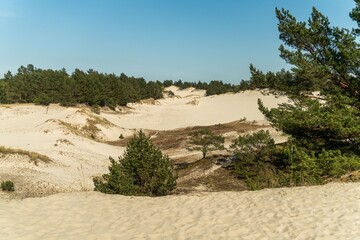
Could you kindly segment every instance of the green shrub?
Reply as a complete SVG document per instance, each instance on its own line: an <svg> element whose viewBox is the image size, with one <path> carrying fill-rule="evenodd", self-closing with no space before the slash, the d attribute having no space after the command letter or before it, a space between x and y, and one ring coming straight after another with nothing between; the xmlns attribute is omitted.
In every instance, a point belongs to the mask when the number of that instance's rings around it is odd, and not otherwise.
<svg viewBox="0 0 360 240"><path fill-rule="evenodd" d="M318 164L318 160L315 156L314 152L308 153L303 149L302 149L290 144L289 144L281 150L283 161L286 168L285 170L290 177L289 181L285 186L311 185L316 184L321 184L324 182L322 176L322 171Z"/></svg>
<svg viewBox="0 0 360 240"><path fill-rule="evenodd" d="M159 148L152 144L149 137L148 137L141 131L131 139L123 156L117 161L110 157L111 164L109 168L110 173L94 179L95 190L107 193L129 195L140 195L159 196L168 194L176 187L176 178L173 173L173 167L168 156L162 154Z"/></svg>
<svg viewBox="0 0 360 240"><path fill-rule="evenodd" d="M339 177L349 171L359 169L360 167L360 158L355 156L346 156L339 151L329 150L324 150L319 154L313 151L299 147L291 141L282 146L276 146L269 133L264 131L259 132L242 136L235 140L231 146L233 153L237 156L237 160L235 164L234 173L240 178L244 179L250 189L254 190L271 187L278 187L323 184L326 178L333 177Z"/></svg>
<svg viewBox="0 0 360 240"><path fill-rule="evenodd" d="M190 151L201 151L202 153L203 158L206 158L208 152L218 150L224 149L224 137L216 134L209 129L205 128L191 133L189 143L193 146L186 148Z"/></svg>
<svg viewBox="0 0 360 240"><path fill-rule="evenodd" d="M238 139L234 140L230 148L233 149L233 153L237 156L238 160L235 165L235 173L238 177L247 179L256 176L259 172L268 167L270 163L272 154L275 150L275 143L268 131L262 130L252 134L247 134L243 136L239 136Z"/></svg>
<svg viewBox="0 0 360 240"><path fill-rule="evenodd" d="M120 134L119 139L124 139L124 138L123 134Z"/></svg>
<svg viewBox="0 0 360 240"><path fill-rule="evenodd" d="M360 158L355 156L346 156L342 154L340 150L322 150L318 157L318 163L319 167L322 171L323 176L335 177L339 177L346 173L347 172L355 170L360 169Z"/></svg>
<svg viewBox="0 0 360 240"><path fill-rule="evenodd" d="M37 105L41 105L48 106L52 101L50 97L46 94L45 93L41 93L37 98L35 98L33 102Z"/></svg>
<svg viewBox="0 0 360 240"><path fill-rule="evenodd" d="M233 142L231 146L238 159L235 164L234 173L240 178L244 179L249 189L255 190L272 187L290 187L295 186L323 184L327 178L337 178L350 171L360 169L360 157L353 155L345 155L339 150L323 150L318 154L314 151L299 147L292 141L287 142L284 146L276 146L268 132L262 131L249 135L241 136Z"/></svg>
<svg viewBox="0 0 360 240"><path fill-rule="evenodd" d="M4 191L13 191L15 190L14 185L15 184L11 181L3 181L1 184L1 189Z"/></svg>

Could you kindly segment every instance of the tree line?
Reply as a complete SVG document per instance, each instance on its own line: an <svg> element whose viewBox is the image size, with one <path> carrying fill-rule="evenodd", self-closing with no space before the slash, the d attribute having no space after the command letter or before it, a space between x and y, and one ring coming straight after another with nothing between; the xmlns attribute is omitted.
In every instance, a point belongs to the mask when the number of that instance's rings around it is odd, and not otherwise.
<svg viewBox="0 0 360 240"><path fill-rule="evenodd" d="M4 79L0 80L0 103L35 103L45 105L52 103L59 103L64 106L69 106L78 104L82 104L114 107L117 105L125 105L130 102L135 102L142 99L151 98L157 99L162 98L162 83L158 82L147 82L142 78L129 77L123 73L120 75L100 73L91 69L85 72L77 68L70 76L65 69L59 70L53 70L49 69L45 70L37 68L30 64L25 67L22 65L14 75L10 72L4 75Z"/></svg>
<svg viewBox="0 0 360 240"><path fill-rule="evenodd" d="M21 65L16 73L7 72L0 81L0 103L32 103L46 105L53 103L58 103L64 106L69 106L80 104L103 106L116 107L117 105L124 106L128 103L150 98L159 99L163 97L163 92L164 88L174 85L182 89L193 87L197 89L206 90L206 96L247 90L269 88L282 91L286 91L295 87L304 90L309 90L314 89L307 86L303 86L296 83L294 79L293 74L288 71L282 70L276 73L269 72L265 74L258 70L252 65L250 65L251 78L248 80L243 80L238 84L225 83L220 80L213 80L208 83L199 81L194 82L166 80L162 82L158 81L145 81L145 78L129 77L123 73L119 75L102 73L91 69L87 71L76 69L72 74L68 74L65 69L57 70L36 68L31 63L25 67Z"/></svg>

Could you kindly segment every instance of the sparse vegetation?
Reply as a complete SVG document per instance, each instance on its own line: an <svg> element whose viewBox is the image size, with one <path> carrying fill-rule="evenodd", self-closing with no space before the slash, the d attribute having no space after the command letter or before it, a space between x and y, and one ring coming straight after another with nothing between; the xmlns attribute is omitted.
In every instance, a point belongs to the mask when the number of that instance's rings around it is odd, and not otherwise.
<svg viewBox="0 0 360 240"><path fill-rule="evenodd" d="M162 154L159 148L152 144L149 137L148 137L141 131L131 139L123 156L116 161L110 157L111 164L109 168L110 173L102 176L102 178L94 178L95 190L112 194L135 195L140 195L159 196L168 194L176 187L176 177L174 176L172 164L167 156Z"/></svg>
<svg viewBox="0 0 360 240"><path fill-rule="evenodd" d="M201 151L202 153L203 158L206 158L207 153L211 151L224 149L224 137L220 135L217 135L213 132L207 128L206 128L199 130L192 133L189 142L189 144L194 145L188 148L189 151Z"/></svg>
<svg viewBox="0 0 360 240"><path fill-rule="evenodd" d="M247 179L256 176L260 170L259 169L268 167L266 163L271 160L271 156L275 149L275 143L268 131L261 130L252 134L246 134L235 139L230 147L232 151L236 156L238 160L235 166L235 172L239 177Z"/></svg>
<svg viewBox="0 0 360 240"><path fill-rule="evenodd" d="M98 134L101 130L96 125L100 125L104 127L114 126L113 124L106 119L99 116L95 116L90 114L87 110L83 109L76 112L81 113L88 117L86 120L86 125L81 126L80 124L72 124L64 121L58 120L57 121L60 125L64 127L70 132L78 136L82 136L85 137L90 138L93 140L100 141L100 139L98 139Z"/></svg>
<svg viewBox="0 0 360 240"><path fill-rule="evenodd" d="M233 172L221 167L215 164L218 158L222 158L225 156L212 155L214 156L209 157L206 159L201 159L191 163L183 163L176 165L176 171L178 175L178 181L177 185L176 192L180 193L184 193L201 190L202 191L239 191L247 189L245 182L236 178L236 176Z"/></svg>
<svg viewBox="0 0 360 240"><path fill-rule="evenodd" d="M299 147L292 141L276 146L269 133L264 131L260 131L255 133L242 136L235 140L231 147L237 158L235 165L234 173L241 179L244 179L250 189L254 190L263 188L320 184L325 183L328 179L337 178L346 173L360 168L360 162L358 157L350 155L344 155L338 150L323 150L319 153L303 148Z"/></svg>
<svg viewBox="0 0 360 240"><path fill-rule="evenodd" d="M67 139L59 139L55 142L67 145L74 145L72 142Z"/></svg>
<svg viewBox="0 0 360 240"><path fill-rule="evenodd" d="M19 149L5 148L7 147L0 146L0 154L9 155L21 155L29 157L30 161L37 165L39 161L46 163L49 163L53 161L48 157L44 155L37 153Z"/></svg>
<svg viewBox="0 0 360 240"><path fill-rule="evenodd" d="M90 106L92 107L90 108L92 112L94 112L96 114L100 115L100 110L101 110L99 105L92 105L94 106Z"/></svg>
<svg viewBox="0 0 360 240"><path fill-rule="evenodd" d="M15 187L13 182L8 180L7 181L3 181L1 184L1 189L4 191L8 191L10 192L15 191Z"/></svg>

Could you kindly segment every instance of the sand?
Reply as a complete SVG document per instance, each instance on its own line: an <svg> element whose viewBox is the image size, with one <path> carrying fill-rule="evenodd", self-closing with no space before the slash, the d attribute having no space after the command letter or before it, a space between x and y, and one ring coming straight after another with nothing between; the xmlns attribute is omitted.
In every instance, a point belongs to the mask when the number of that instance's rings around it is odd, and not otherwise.
<svg viewBox="0 0 360 240"><path fill-rule="evenodd" d="M257 100L260 99L264 102L265 106L271 108L276 107L281 103L288 102L288 98L284 96L275 97L274 95L264 95L259 91L247 91L235 94L231 93L228 94L204 97L205 91L194 90L190 89L182 90L176 90L176 88L170 88L178 97L162 99L158 101L158 104L130 104L134 109L131 113L123 116L118 116L111 114L104 115L106 118L120 126L125 126L128 128L137 128L157 130L167 130L197 125L202 126L212 125L222 123L226 123L246 118L247 121L254 121L260 123L267 123L262 114L258 109ZM195 104L191 103L195 100Z"/></svg>
<svg viewBox="0 0 360 240"><path fill-rule="evenodd" d="M116 158L122 154L125 148L110 145L105 142L119 140L120 133L125 137L132 136L138 129L151 130L166 130L192 126L204 126L221 123L226 123L239 120L245 117L250 121L255 121L261 124L266 123L264 117L257 108L257 99L261 98L267 107L275 107L280 103L289 101L286 97L276 97L272 95L264 95L257 91L248 91L240 93L205 97L205 91L194 90L193 88L181 90L175 87L165 89L174 92L175 96L154 101L152 100L129 104L127 108L122 108L118 112L102 110L100 116L83 106L65 108L55 104L46 107L27 104L0 105L0 146L30 151L48 156L54 161L48 164L40 163L36 166L25 157L19 156L12 156L8 157L0 155L0 181L7 180L12 180L18 188L17 193L24 197L30 197L48 193L93 190L92 178L108 172L109 156ZM201 153L193 153L185 149L181 151L167 152L171 158L180 158L191 156L196 158ZM279 134L270 129L278 139ZM91 132L95 127L100 130L96 132ZM196 99L196 104L188 104ZM89 127L90 123L94 124Z"/></svg>
<svg viewBox="0 0 360 240"><path fill-rule="evenodd" d="M341 184L337 183L322 186L285 189L270 189L254 192L223 192L215 193L203 192L154 198L107 195L91 191L93 188L92 177L107 173L109 155L115 158L123 153L124 148L106 144L107 141L117 140L120 134L126 137L140 129L155 130L167 130L191 126L203 126L240 120L245 117L249 121L254 121L260 124L268 124L257 108L257 99L261 97L266 107L275 107L282 102L288 102L288 98L262 94L258 91L249 91L240 93L206 97L205 92L192 89L180 90L174 87L170 87L176 96L155 101L151 100L133 104L116 112L103 110L99 116L83 106L64 108L57 105L46 107L28 104L8 105L0 105L0 146L36 152L50 157L53 162L47 163L40 162L36 165L25 156L17 155L0 155L0 181L11 180L15 183L16 190L13 194L0 191L0 239L194 239L360 239L360 183ZM176 151L170 157L187 157L188 151ZM274 129L270 129L273 136L280 135ZM229 137L237 132L228 132ZM43 195L47 197L28 198Z"/></svg>
<svg viewBox="0 0 360 240"><path fill-rule="evenodd" d="M203 193L195 195L170 196L153 198L145 197L128 197L116 195L107 195L95 192L62 194L58 194L42 198L18 200L0 200L0 239L4 240L23 239L174 239L245 239L253 240L260 239L294 239L355 240L360 238L360 183L341 184L337 183L323 186L276 189L270 189L253 192L237 192Z"/></svg>

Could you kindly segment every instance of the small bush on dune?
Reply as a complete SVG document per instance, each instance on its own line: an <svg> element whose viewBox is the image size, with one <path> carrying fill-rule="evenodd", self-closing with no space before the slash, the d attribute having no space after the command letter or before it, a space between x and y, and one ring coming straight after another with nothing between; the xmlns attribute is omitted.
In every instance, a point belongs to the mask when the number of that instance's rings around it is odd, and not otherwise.
<svg viewBox="0 0 360 240"><path fill-rule="evenodd" d="M360 168L360 158L354 155L345 155L339 150L327 150L323 149L320 153L299 147L291 141L287 142L284 146L276 146L269 133L264 131L259 132L242 136L235 140L231 146L233 152L237 157L234 172L238 177L244 179L250 189L254 190L271 187L276 187L324 184L326 179L337 178L350 171L356 170Z"/></svg>
<svg viewBox="0 0 360 240"><path fill-rule="evenodd" d="M247 134L243 136L239 136L238 139L234 140L232 145L230 146L236 156L239 160L235 166L235 172L239 177L244 178L248 178L257 175L261 168L266 168L270 160L271 156L275 149L275 142L271 137L268 131L262 130L253 134Z"/></svg>
<svg viewBox="0 0 360 240"><path fill-rule="evenodd" d="M193 146L186 148L190 151L201 151L202 153L203 158L206 158L208 152L218 150L224 149L224 137L220 135L217 135L209 129L208 128L204 128L199 130L192 133L189 142L189 144Z"/></svg>
<svg viewBox="0 0 360 240"><path fill-rule="evenodd" d="M1 184L1 189L4 191L13 191L15 190L14 183L11 181L3 181Z"/></svg>
<svg viewBox="0 0 360 240"><path fill-rule="evenodd" d="M176 178L173 173L173 168L169 158L165 155L163 155L159 148L153 145L148 137L141 131L131 139L123 156L117 161L110 157L111 164L109 168L109 174L105 174L100 178L95 178L94 180L95 190L111 194L138 195L159 196L168 194L176 187Z"/></svg>

